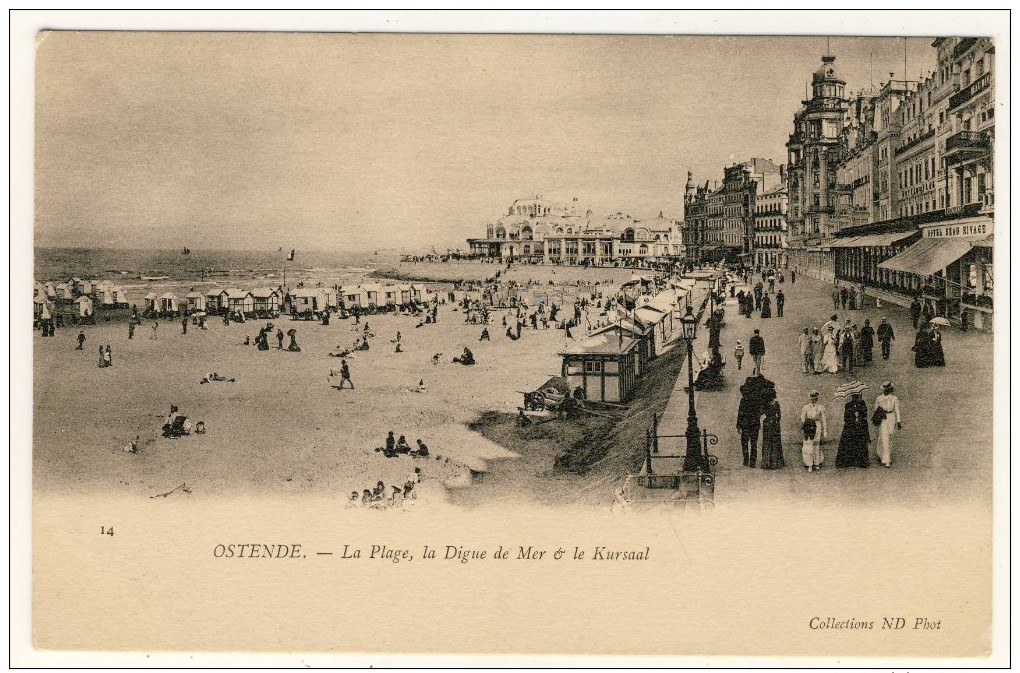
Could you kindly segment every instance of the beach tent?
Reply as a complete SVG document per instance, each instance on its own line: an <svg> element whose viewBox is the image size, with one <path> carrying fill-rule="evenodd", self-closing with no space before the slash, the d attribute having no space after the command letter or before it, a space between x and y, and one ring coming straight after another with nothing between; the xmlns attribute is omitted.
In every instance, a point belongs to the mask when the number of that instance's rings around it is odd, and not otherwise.
<svg viewBox="0 0 1020 673"><path fill-rule="evenodd" d="M126 305L130 302L128 302L127 294L125 290L119 286L114 286L112 292L115 305Z"/></svg>
<svg viewBox="0 0 1020 673"><path fill-rule="evenodd" d="M82 317L93 314L94 310L93 301L89 296L82 295L75 300L78 315Z"/></svg>
<svg viewBox="0 0 1020 673"><path fill-rule="evenodd" d="M35 282L34 287L33 297L45 297L46 295L45 288L40 282Z"/></svg>
<svg viewBox="0 0 1020 673"><path fill-rule="evenodd" d="M54 284L52 282L48 282L44 284L45 294L48 298L52 299L56 297L56 292Z"/></svg>
<svg viewBox="0 0 1020 673"><path fill-rule="evenodd" d="M201 292L193 291L184 296L185 311L189 313L193 312L204 311L206 310L206 296Z"/></svg>
<svg viewBox="0 0 1020 673"><path fill-rule="evenodd" d="M47 301L45 295L36 295L33 300L33 312L34 318L40 319L47 306Z"/></svg>
<svg viewBox="0 0 1020 673"><path fill-rule="evenodd" d="M373 283L371 284L365 284L360 287L366 292L366 306L379 306L383 304L383 289L381 285Z"/></svg>
<svg viewBox="0 0 1020 673"><path fill-rule="evenodd" d="M341 294L346 308L350 309L356 306L363 308L367 307L367 292L361 286L346 286L341 288Z"/></svg>
<svg viewBox="0 0 1020 673"><path fill-rule="evenodd" d="M280 307L280 297L276 289L263 287L253 289L250 293L252 297L254 310L272 312L279 311Z"/></svg>
<svg viewBox="0 0 1020 673"><path fill-rule="evenodd" d="M219 304L221 308L226 308L229 312L240 311L246 314L254 311L254 299L250 292L237 288L229 288L222 290L219 294Z"/></svg>
<svg viewBox="0 0 1020 673"><path fill-rule="evenodd" d="M217 289L210 289L204 293L205 299L205 310L211 312L215 312L221 309L222 307L220 303L220 294L221 290Z"/></svg>
<svg viewBox="0 0 1020 673"><path fill-rule="evenodd" d="M155 293L151 292L145 295L143 299L144 303L144 308L146 312L152 312L154 313L158 311L159 297Z"/></svg>
<svg viewBox="0 0 1020 673"><path fill-rule="evenodd" d="M174 293L166 292L160 298L160 304L161 312L166 313L175 313L178 311L179 303L178 298Z"/></svg>
<svg viewBox="0 0 1020 673"><path fill-rule="evenodd" d="M67 283L60 283L55 286L55 298L69 301L73 299L73 293L72 286Z"/></svg>

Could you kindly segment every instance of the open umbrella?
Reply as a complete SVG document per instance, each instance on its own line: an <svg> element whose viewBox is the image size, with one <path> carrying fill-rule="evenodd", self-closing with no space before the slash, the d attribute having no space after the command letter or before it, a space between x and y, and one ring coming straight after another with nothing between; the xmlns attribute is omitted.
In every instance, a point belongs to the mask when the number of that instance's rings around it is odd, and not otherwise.
<svg viewBox="0 0 1020 673"><path fill-rule="evenodd" d="M836 390L834 396L835 399L844 399L853 394L859 394L868 389L868 386L857 380L853 380L839 386Z"/></svg>
<svg viewBox="0 0 1020 673"><path fill-rule="evenodd" d="M936 317L930 320L931 325L932 324L944 327L950 327L950 324L949 320L943 317Z"/></svg>
<svg viewBox="0 0 1020 673"><path fill-rule="evenodd" d="M288 336L292 336L292 337L296 335L296 329L293 329L293 328L287 331Z"/></svg>

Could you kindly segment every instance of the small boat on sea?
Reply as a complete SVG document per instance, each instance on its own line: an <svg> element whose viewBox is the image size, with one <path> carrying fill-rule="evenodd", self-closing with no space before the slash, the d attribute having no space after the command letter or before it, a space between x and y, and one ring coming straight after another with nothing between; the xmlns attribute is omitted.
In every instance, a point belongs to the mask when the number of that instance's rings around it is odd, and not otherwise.
<svg viewBox="0 0 1020 673"><path fill-rule="evenodd" d="M141 280L146 281L158 281L167 280L170 278L167 276L140 276Z"/></svg>
<svg viewBox="0 0 1020 673"><path fill-rule="evenodd" d="M181 254L186 255L192 254L189 248L185 246L183 249Z"/></svg>

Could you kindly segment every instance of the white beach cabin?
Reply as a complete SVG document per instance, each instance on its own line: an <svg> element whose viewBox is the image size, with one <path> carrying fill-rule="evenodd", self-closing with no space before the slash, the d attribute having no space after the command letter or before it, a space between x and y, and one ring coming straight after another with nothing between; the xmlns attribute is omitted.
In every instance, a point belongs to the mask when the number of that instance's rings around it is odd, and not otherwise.
<svg viewBox="0 0 1020 673"><path fill-rule="evenodd" d="M91 297L83 295L77 298L75 301L77 315L81 317L85 317L94 313L94 305Z"/></svg>
<svg viewBox="0 0 1020 673"><path fill-rule="evenodd" d="M143 297L144 307L144 311L155 313L159 310L159 297L154 293L150 292Z"/></svg>
<svg viewBox="0 0 1020 673"><path fill-rule="evenodd" d="M160 309L162 313L177 313L179 306L179 301L177 296L173 293L167 292L160 297Z"/></svg>
<svg viewBox="0 0 1020 673"><path fill-rule="evenodd" d="M184 309L186 313L192 313L206 311L206 297L204 293L196 291L193 291L184 296Z"/></svg>

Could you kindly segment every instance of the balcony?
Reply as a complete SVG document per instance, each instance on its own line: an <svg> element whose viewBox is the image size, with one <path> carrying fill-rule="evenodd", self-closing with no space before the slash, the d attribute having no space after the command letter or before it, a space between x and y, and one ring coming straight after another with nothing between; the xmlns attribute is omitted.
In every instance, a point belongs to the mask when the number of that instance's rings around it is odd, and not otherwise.
<svg viewBox="0 0 1020 673"><path fill-rule="evenodd" d="M895 154L898 155L911 149L923 142L934 137L934 129L919 136L913 140L895 149Z"/></svg>
<svg viewBox="0 0 1020 673"><path fill-rule="evenodd" d="M987 134L983 132L961 131L949 137L946 142L945 151L945 157L948 164L954 164L975 156L979 156L989 151L990 145Z"/></svg>
<svg viewBox="0 0 1020 673"><path fill-rule="evenodd" d="M950 97L949 102L949 111L951 112L991 86L991 72L987 72L960 91Z"/></svg>
<svg viewBox="0 0 1020 673"><path fill-rule="evenodd" d="M961 56L977 42L979 38L973 37L963 38L955 47L953 51L953 57L958 58Z"/></svg>

